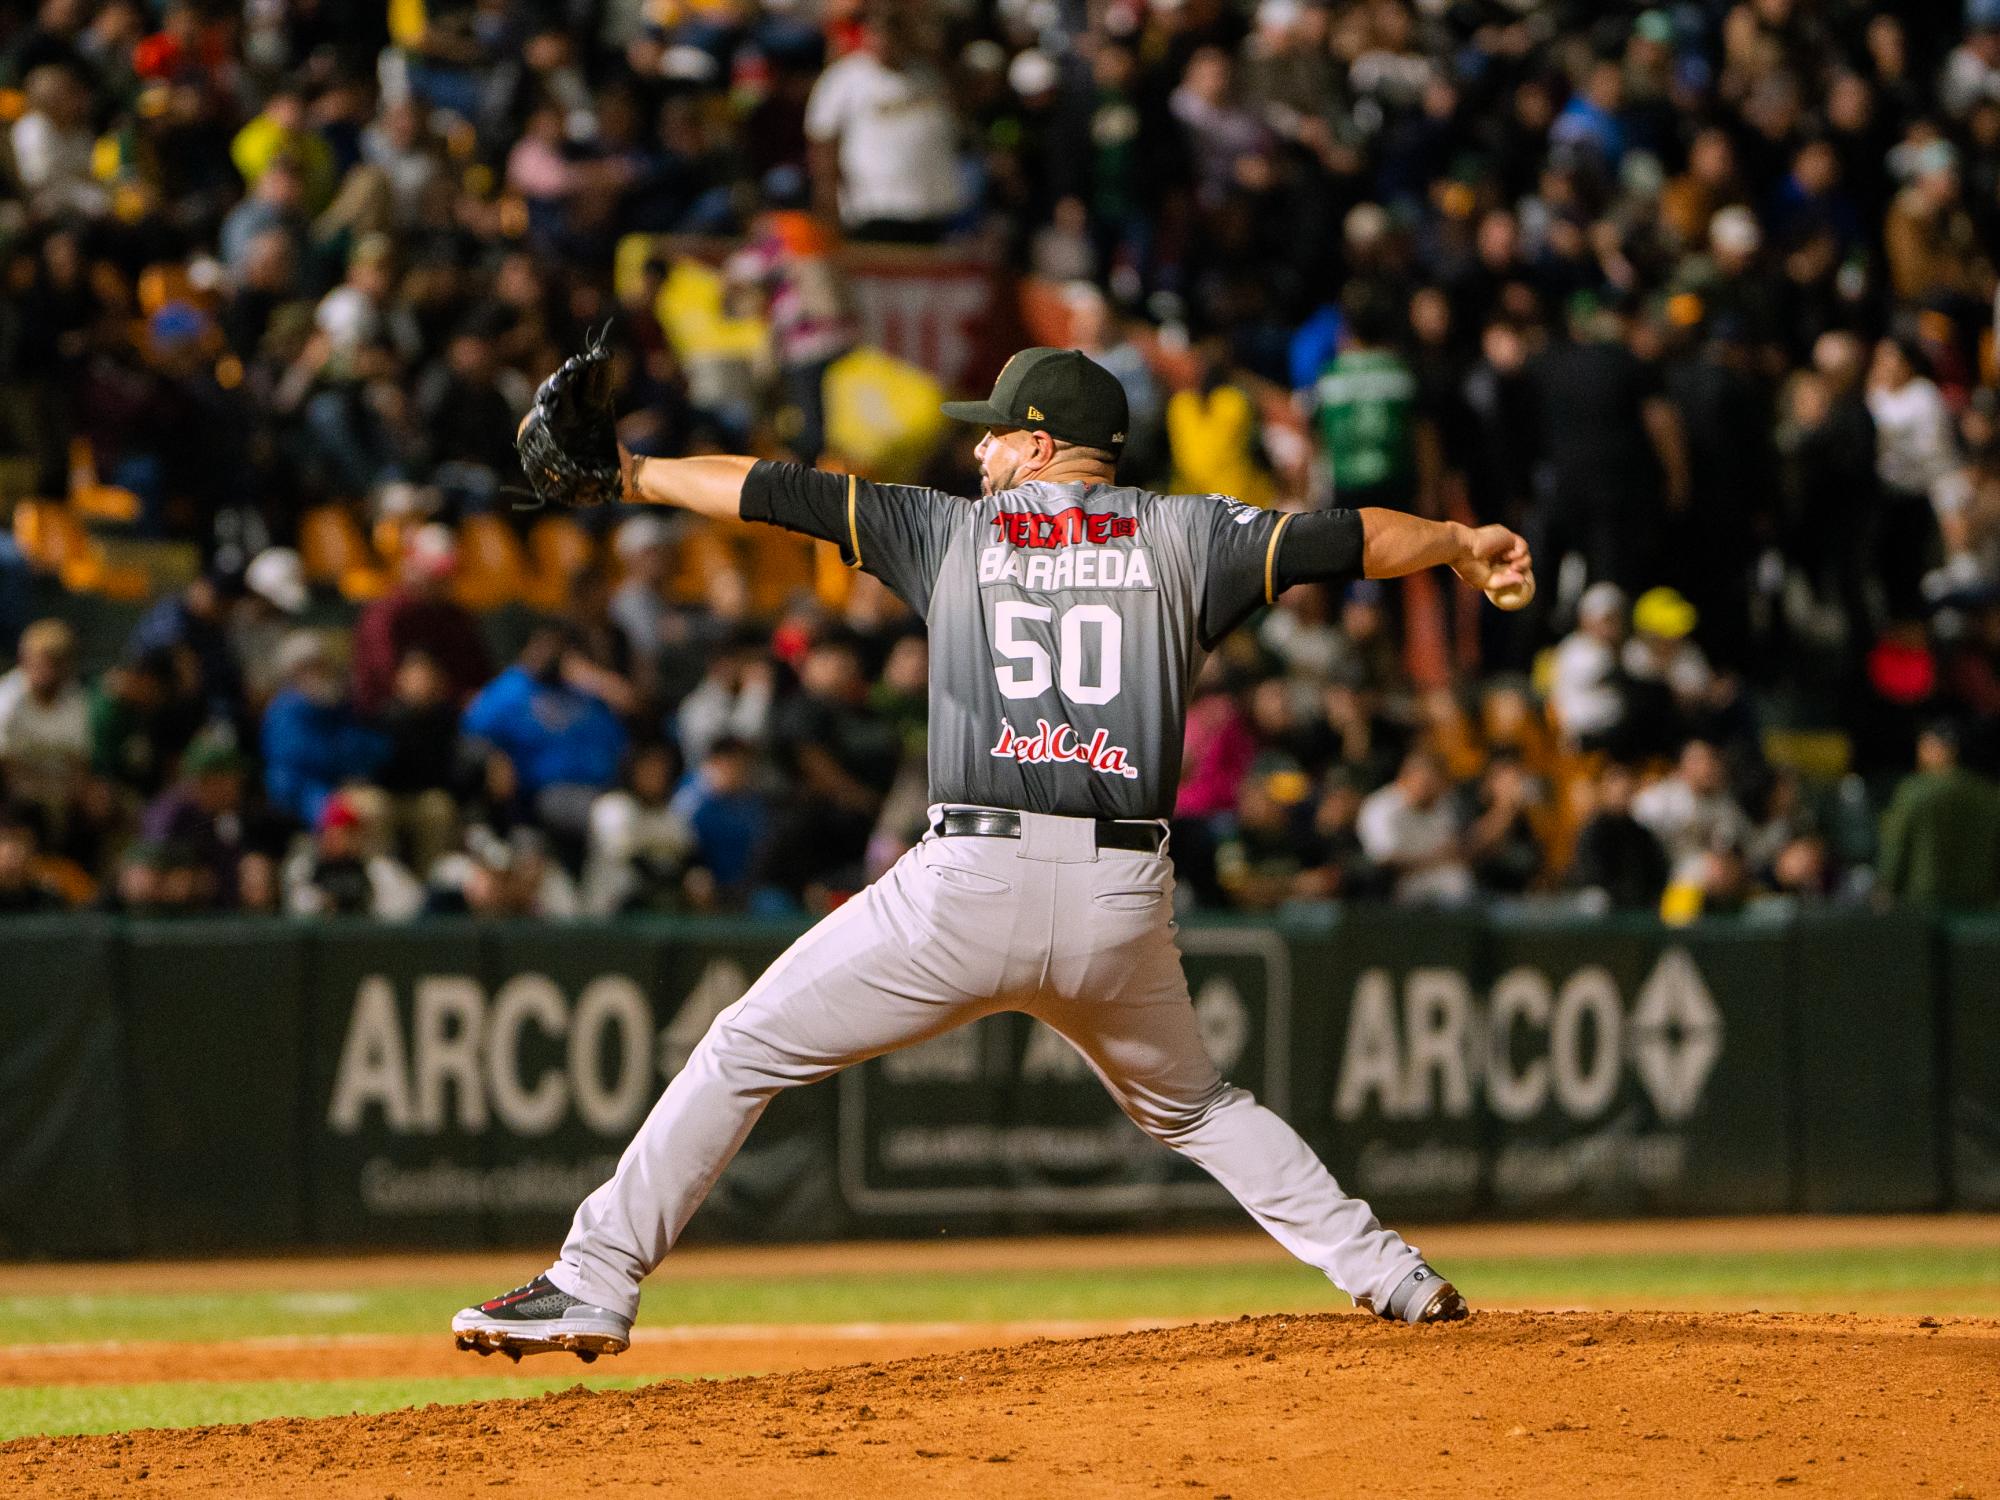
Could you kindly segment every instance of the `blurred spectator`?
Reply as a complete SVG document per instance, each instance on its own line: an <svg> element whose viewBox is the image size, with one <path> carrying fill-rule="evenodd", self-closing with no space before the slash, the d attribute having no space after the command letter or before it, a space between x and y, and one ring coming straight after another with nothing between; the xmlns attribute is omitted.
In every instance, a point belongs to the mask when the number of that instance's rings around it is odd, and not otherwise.
<svg viewBox="0 0 2000 1500"><path fill-rule="evenodd" d="M551 857L546 840L532 828L519 828L503 839L479 828L468 835L465 851L448 857L433 875L424 911L430 914L466 914L489 919L522 918L564 919L577 917L581 908L575 886L558 861Z"/></svg>
<svg viewBox="0 0 2000 1500"><path fill-rule="evenodd" d="M265 789L271 805L305 828L320 828L324 809L339 787L350 781L367 781L379 772L391 754L391 741L381 731L362 722L345 699L341 678L324 642L316 633L299 630L285 640L278 653L278 672L283 685L264 714L261 740Z"/></svg>
<svg viewBox="0 0 2000 1500"><path fill-rule="evenodd" d="M188 733L208 718L233 723L244 711L243 675L229 628L233 610L245 591L241 575L213 569L153 605L137 624L127 645L128 658L154 652L167 652L188 663L190 670L185 696L185 710L193 716Z"/></svg>
<svg viewBox="0 0 2000 1500"><path fill-rule="evenodd" d="M760 885L803 899L816 887L856 885L868 839L901 759L902 747L895 724L871 708L858 644L851 637L830 634L810 644L799 667L799 691L779 703L773 712L771 738L774 755L788 777L791 795L783 807L761 864Z"/></svg>
<svg viewBox="0 0 2000 1500"><path fill-rule="evenodd" d="M1626 343L1623 316L1591 299L1580 299L1571 316L1572 338L1553 344L1531 364L1540 419L1539 436L1545 459L1539 535L1530 538L1543 569L1554 569L1568 552L1581 554L1591 579L1613 581L1629 592L1644 584L1647 560L1657 553L1669 509L1685 505L1689 492L1687 457L1680 417L1664 391L1657 368L1635 355Z"/></svg>
<svg viewBox="0 0 2000 1500"><path fill-rule="evenodd" d="M754 752L746 742L724 736L709 743L696 768L671 799L670 810L693 834L696 869L690 876L690 893L703 908L740 906L746 897L755 861L769 832L770 814L769 802L753 785Z"/></svg>
<svg viewBox="0 0 2000 1500"><path fill-rule="evenodd" d="M279 686L277 659L282 642L294 631L296 618L306 610L310 599L300 555L290 547L269 547L255 554L243 572L244 597L229 617L231 643L238 660L244 664L245 685L253 704L266 703Z"/></svg>
<svg viewBox="0 0 2000 1500"><path fill-rule="evenodd" d="M717 741L728 738L761 747L768 735L776 678L763 635L747 630L712 648L705 658L705 670L699 684L682 699L674 718L678 743L688 765L700 764Z"/></svg>
<svg viewBox="0 0 2000 1500"><path fill-rule="evenodd" d="M103 672L92 689L89 710L92 770L114 785L146 798L158 792L177 749L166 711L177 673L173 653L155 650L128 662L114 663Z"/></svg>
<svg viewBox="0 0 2000 1500"><path fill-rule="evenodd" d="M1258 453L1258 411L1253 396L1232 370L1224 342L1217 338L1205 342L1200 350L1201 372L1196 386L1177 391L1168 399L1165 422L1172 469L1171 486L1176 493L1223 494L1252 505L1270 505L1276 489Z"/></svg>
<svg viewBox="0 0 2000 1500"><path fill-rule="evenodd" d="M1353 901L1375 899L1386 893L1386 882L1365 851L1357 826L1364 797L1354 777L1337 771L1328 776L1313 813L1311 852L1294 885L1299 899Z"/></svg>
<svg viewBox="0 0 2000 1500"><path fill-rule="evenodd" d="M1663 587L1648 590L1633 604L1633 630L1620 655L1623 671L1641 713L1669 721L1678 732L1664 735L1669 745L1689 733L1718 735L1730 726L1726 722L1734 703L1734 680L1714 672L1694 636L1700 613L1675 589ZM1662 748L1662 730L1654 729L1654 737L1634 736L1628 743L1655 754Z"/></svg>
<svg viewBox="0 0 2000 1500"><path fill-rule="evenodd" d="M520 410L505 389L491 337L484 321L463 325L448 342L443 362L430 370L416 392L417 411L426 438L433 479L447 503L460 512L492 509L502 484L519 484L520 472L511 441Z"/></svg>
<svg viewBox="0 0 2000 1500"><path fill-rule="evenodd" d="M1918 585L1931 557L1936 530L1934 494L1957 466L1951 416L1937 385L1922 373L1922 357L1912 346L1885 339L1877 345L1869 372L1867 401L1878 441L1877 467L1883 495L1878 564L1892 617L1911 618L1921 607Z"/></svg>
<svg viewBox="0 0 2000 1500"><path fill-rule="evenodd" d="M458 567L457 543L447 528L434 524L418 527L403 551L398 587L363 610L356 625L353 652L353 699L358 712L378 714L390 697L399 663L412 649L425 651L445 678L447 699L461 706L492 676L487 649L475 617L450 597L449 587Z"/></svg>
<svg viewBox="0 0 2000 1500"><path fill-rule="evenodd" d="M516 661L476 695L463 714L462 732L467 739L505 756L513 769L519 801L546 829L573 843L579 855L592 804L599 793L615 785L626 742L625 730L604 700L576 681L589 671L564 632L547 626L535 629Z"/></svg>
<svg viewBox="0 0 2000 1500"><path fill-rule="evenodd" d="M1395 779L1366 798L1359 811L1356 828L1369 859L1391 876L1393 897L1400 903L1459 903L1474 895L1474 878L1465 858L1463 824L1450 796L1445 770L1435 755L1421 750L1406 755Z"/></svg>
<svg viewBox="0 0 2000 1500"><path fill-rule="evenodd" d="M146 807L141 820L141 836L156 853L154 870L160 877L163 903L178 908L201 909L233 906L238 892L238 863L244 850L242 810L246 759L226 735L210 734L192 744L182 759L180 779Z"/></svg>
<svg viewBox="0 0 2000 1500"><path fill-rule="evenodd" d="M1889 897L1911 905L1952 910L1990 909L2000 902L2000 787L1959 765L1958 735L1948 724L1932 724L1918 739L1915 771L1899 784L1881 820L1880 886Z"/></svg>
<svg viewBox="0 0 2000 1500"><path fill-rule="evenodd" d="M1750 822L1729 787L1727 769L1714 744L1693 739L1684 747L1674 773L1644 788L1632 800L1632 815L1658 838L1670 859L1671 879L1677 883L1700 884L1708 855L1719 850L1741 850L1751 834Z"/></svg>
<svg viewBox="0 0 2000 1500"><path fill-rule="evenodd" d="M0 678L0 769L9 797L34 804L59 825L82 791L82 782L91 762L90 714L88 697L76 677L76 635L65 622L51 619L36 622L21 634L18 665Z"/></svg>
<svg viewBox="0 0 2000 1500"><path fill-rule="evenodd" d="M851 307L851 294L833 256L833 245L823 227L803 212L787 210L767 215L749 245L730 260L727 269L732 284L755 290L769 327L772 350L787 407L796 419L787 446L800 463L817 464L826 443L825 376L834 362L854 348L860 338Z"/></svg>
<svg viewBox="0 0 2000 1500"><path fill-rule="evenodd" d="M1301 809L1274 794L1273 783L1282 780L1278 776L1251 777L1244 783L1232 832L1221 841L1216 853L1217 879L1235 906L1250 910L1272 910L1293 897L1304 872L1313 865L1318 848L1311 829L1300 821Z"/></svg>
<svg viewBox="0 0 2000 1500"><path fill-rule="evenodd" d="M1514 752L1493 755L1479 782L1477 803L1464 834L1465 850L1477 888L1486 894L1518 896L1526 893L1535 882L1544 864L1543 849L1533 820L1541 809L1542 793Z"/></svg>
<svg viewBox="0 0 2000 1500"><path fill-rule="evenodd" d="M1625 641L1626 597L1616 584L1601 581L1588 587L1578 604L1576 630L1559 644L1553 655L1548 697L1557 722L1567 738L1584 749L1604 748L1615 741L1627 715L1627 699L1622 687L1621 653Z"/></svg>
<svg viewBox="0 0 2000 1500"><path fill-rule="evenodd" d="M1314 388L1315 420L1335 502L1349 508L1373 506L1435 514L1440 456L1438 435L1418 403L1417 380L1406 361L1393 349L1394 315L1373 287L1352 285L1342 298L1344 336L1339 353L1320 375Z"/></svg>
<svg viewBox="0 0 2000 1500"><path fill-rule="evenodd" d="M638 747L629 758L622 786L598 796L590 811L588 848L582 885L582 907L586 913L600 917L641 910L673 910L679 903L681 871L696 842L693 831L672 807L676 767L670 747L655 743Z"/></svg>
<svg viewBox="0 0 2000 1500"><path fill-rule="evenodd" d="M1064 302L1070 316L1069 343L1117 376L1128 402L1128 437L1121 455L1121 469L1127 477L1156 475L1161 465L1167 397L1154 370L1141 349L1127 335L1105 295L1088 281L1075 281L1064 289Z"/></svg>
<svg viewBox="0 0 2000 1500"><path fill-rule="evenodd" d="M1578 834L1574 857L1567 876L1567 884L1603 907L1614 910L1657 911L1669 875L1668 857L1654 833L1633 815L1632 807L1637 778L1629 767L1615 760L1606 762L1591 789L1591 811Z"/></svg>
<svg viewBox="0 0 2000 1500"><path fill-rule="evenodd" d="M337 793L322 801L313 826L313 837L284 868L285 910L296 916L362 916L391 921L412 918L425 904L425 890L412 874L390 855L369 852L367 832L361 810L345 796Z"/></svg>
<svg viewBox="0 0 2000 1500"><path fill-rule="evenodd" d="M963 203L955 162L958 128L944 81L919 52L915 17L898 7L877 3L863 16L859 48L830 65L815 84L805 112L817 207L830 217L836 215L854 239L925 243L939 240Z"/></svg>
<svg viewBox="0 0 2000 1500"><path fill-rule="evenodd" d="M374 777L382 799L378 809L361 804L371 823L386 831L395 847L419 873L425 873L458 844L458 811L453 793L460 774L458 736L459 712L450 701L447 682L436 661L421 649L405 652L394 681L392 698L377 721L389 748Z"/></svg>

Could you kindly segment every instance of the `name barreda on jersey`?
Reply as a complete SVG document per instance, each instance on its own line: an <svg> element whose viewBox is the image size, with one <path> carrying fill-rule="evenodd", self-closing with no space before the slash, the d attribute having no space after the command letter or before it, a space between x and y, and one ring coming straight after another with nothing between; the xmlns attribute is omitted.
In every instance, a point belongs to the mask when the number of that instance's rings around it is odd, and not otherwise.
<svg viewBox="0 0 2000 1500"><path fill-rule="evenodd" d="M1022 554L1007 544L993 544L981 550L978 579L981 585L1008 581L1028 590L1052 591L1073 588L1150 589L1156 586L1147 548L1081 548L1052 553Z"/></svg>
<svg viewBox="0 0 2000 1500"><path fill-rule="evenodd" d="M1017 734L1011 725L1003 722L999 738L989 752L995 758L1012 759L1021 764L1083 764L1096 773L1137 780L1139 773L1129 762L1126 747L1108 744L1108 732L1100 726L1088 741L1079 740L1074 728L1068 724L1052 725L1045 719L1037 719L1034 734Z"/></svg>

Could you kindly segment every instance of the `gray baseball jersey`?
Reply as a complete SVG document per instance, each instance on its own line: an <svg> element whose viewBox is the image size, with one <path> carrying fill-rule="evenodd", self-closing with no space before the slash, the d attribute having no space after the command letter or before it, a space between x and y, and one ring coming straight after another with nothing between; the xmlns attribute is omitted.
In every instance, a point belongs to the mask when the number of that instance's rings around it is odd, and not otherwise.
<svg viewBox="0 0 2000 1500"><path fill-rule="evenodd" d="M1188 695L1205 651L1279 590L1279 543L1292 517L1217 496L1160 495L1129 487L1033 482L974 501L923 488L875 484L787 465L759 464L745 484L742 514L837 543L846 561L880 578L925 618L931 635L929 775L932 800L1064 815L1136 819L1170 816L1178 785ZM1352 527L1352 562L1360 563L1359 522Z"/></svg>

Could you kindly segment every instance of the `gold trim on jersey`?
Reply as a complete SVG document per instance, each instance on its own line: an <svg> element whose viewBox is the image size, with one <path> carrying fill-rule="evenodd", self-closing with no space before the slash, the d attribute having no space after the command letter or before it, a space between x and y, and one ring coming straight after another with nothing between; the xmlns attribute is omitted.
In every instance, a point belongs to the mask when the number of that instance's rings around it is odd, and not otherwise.
<svg viewBox="0 0 2000 1500"><path fill-rule="evenodd" d="M1264 590L1267 604L1275 604L1275 562L1280 538L1284 529L1291 521L1294 513L1287 512L1280 514L1272 530L1268 544L1264 572Z"/></svg>
<svg viewBox="0 0 2000 1500"><path fill-rule="evenodd" d="M848 476L847 499L847 515L852 561L847 565L858 570L861 566L861 555L858 537L857 512L857 476L851 473Z"/></svg>

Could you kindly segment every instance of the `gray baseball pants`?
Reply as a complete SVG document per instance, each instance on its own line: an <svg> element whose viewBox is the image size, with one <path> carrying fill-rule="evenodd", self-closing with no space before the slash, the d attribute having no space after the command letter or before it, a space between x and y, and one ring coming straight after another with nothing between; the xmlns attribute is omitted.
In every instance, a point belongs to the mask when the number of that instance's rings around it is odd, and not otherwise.
<svg viewBox="0 0 2000 1500"><path fill-rule="evenodd" d="M1382 1301L1419 1262L1420 1254L1341 1187L1291 1127L1220 1077L1203 1049L1173 933L1171 864L1163 854L1096 848L1092 820L1023 813L1021 839L928 836L876 882L803 935L712 1026L652 1110L610 1179L581 1204L550 1279L571 1296L632 1316L643 1277L663 1259L777 1090L820 1080L846 1066L917 1043L1000 1010L1022 1010L1049 1025L1078 1049L1135 1124L1208 1171L1286 1248L1351 1295Z"/></svg>

